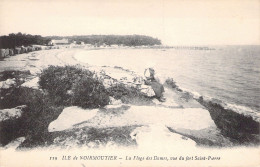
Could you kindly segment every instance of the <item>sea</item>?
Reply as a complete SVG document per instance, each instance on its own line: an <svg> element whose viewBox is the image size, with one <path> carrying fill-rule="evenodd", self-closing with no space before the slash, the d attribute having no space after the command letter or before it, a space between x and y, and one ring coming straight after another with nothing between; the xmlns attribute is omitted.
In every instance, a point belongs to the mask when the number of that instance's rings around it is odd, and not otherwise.
<svg viewBox="0 0 260 167"><path fill-rule="evenodd" d="M155 69L156 76L159 78L162 83L168 78L172 78L181 89L190 93L196 98L202 97L208 100L213 100L223 106L223 107L241 112L255 112L260 113L260 45L248 46L217 46L195 47L154 48L123 48L109 49L87 50L79 53L75 55L75 58L90 65L118 67L131 70L142 75L143 75L145 69L151 67Z"/></svg>

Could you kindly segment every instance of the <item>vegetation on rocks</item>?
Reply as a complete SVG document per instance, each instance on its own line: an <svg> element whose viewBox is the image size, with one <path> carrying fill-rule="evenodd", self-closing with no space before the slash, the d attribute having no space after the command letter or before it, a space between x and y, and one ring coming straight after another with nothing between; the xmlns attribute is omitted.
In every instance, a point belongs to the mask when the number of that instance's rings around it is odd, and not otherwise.
<svg viewBox="0 0 260 167"><path fill-rule="evenodd" d="M18 118L5 120L0 123L0 132L1 136L0 141L0 145L5 145L16 138L24 136L26 139L19 147L25 147L46 146L53 144L53 140L56 134L48 132L48 126L53 120L57 119L60 114L66 106L70 106L75 105L84 108L92 108L103 107L109 103L109 96L119 99L124 103L128 103L141 104L141 102L146 104L151 102L151 99L143 94L137 89L133 87L128 87L122 84L118 84L107 89L106 90L100 79L91 71L75 66L67 66L63 67L55 66L50 66L41 73L39 79L40 90L36 89L28 88L17 85L3 91L1 89L1 94L0 105L2 109L16 107L20 105L26 105L26 107L22 109L21 117ZM2 80L14 77L20 80L19 76L28 77L29 73L25 73L12 71L10 72L1 73L1 80Z"/></svg>
<svg viewBox="0 0 260 167"><path fill-rule="evenodd" d="M40 145L44 144L44 138L48 138L46 137L49 136L47 128L49 123L57 118L62 111L63 107L55 106L52 101L48 97L44 95L42 91L29 88L18 87L11 91L9 96L5 96L1 101L1 106L7 107L14 107L18 105L26 105L27 107L23 109L23 112L20 118L15 119L11 119L0 122L0 135L1 133L0 144L4 145L18 137L25 136L27 140L31 140L30 145Z"/></svg>
<svg viewBox="0 0 260 167"><path fill-rule="evenodd" d="M57 66L51 66L44 70L40 76L39 84L40 86L54 102L55 104L62 105L76 105L85 108L90 108L103 107L109 103L109 98L103 85L98 78L94 76L94 73L88 70L79 68L80 67L72 66L59 67Z"/></svg>
<svg viewBox="0 0 260 167"><path fill-rule="evenodd" d="M73 85L72 88L72 101L73 105L79 106L83 108L93 108L102 107L108 104L109 104L109 97L107 93L106 92L104 85L97 79L93 78L89 76L84 76L82 77L77 79Z"/></svg>
<svg viewBox="0 0 260 167"><path fill-rule="evenodd" d="M30 71L19 71L13 70L10 70L6 71L0 72L0 81L4 81L8 79L15 79L16 83L18 86L22 84L23 82L24 84L24 79L29 75L31 74Z"/></svg>
<svg viewBox="0 0 260 167"><path fill-rule="evenodd" d="M146 96L146 95L136 88L134 87L128 87L123 84L116 84L116 85L111 87L107 89L108 94L114 98L116 99L120 99L123 103L142 104L142 103L147 104L148 102L148 104L152 103L151 98Z"/></svg>

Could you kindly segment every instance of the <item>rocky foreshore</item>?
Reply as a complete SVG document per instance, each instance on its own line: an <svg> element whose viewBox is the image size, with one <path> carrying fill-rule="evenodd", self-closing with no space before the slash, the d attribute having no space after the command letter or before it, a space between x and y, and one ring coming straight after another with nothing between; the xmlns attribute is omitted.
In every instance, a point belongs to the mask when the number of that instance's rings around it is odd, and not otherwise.
<svg viewBox="0 0 260 167"><path fill-rule="evenodd" d="M235 113L231 111L224 110L219 107L204 101L195 99L179 89L174 84L173 79L164 84L165 88L165 95L167 100L163 103L153 98L154 94L150 86L145 85L143 78L134 72L120 67L98 67L80 63L72 57L79 49L61 49L57 50L46 50L22 54L10 57L0 62L1 78L0 86L1 92L1 108L0 112L1 120L1 134L7 135L1 138L1 145L8 147L13 141L21 143L15 145L19 148L38 147L43 147L54 148L58 147L67 148L82 147L93 148L122 147L148 148L152 145L158 145L158 147L173 148L179 144L186 145L190 147L205 146L223 147L230 146L259 144L259 123L250 118ZM120 98L109 96L109 104L102 108L90 109L86 109L76 106L68 106L58 107L50 110L56 111L50 117L43 118L47 123L35 131L43 130L44 133L37 132L29 133L20 126L26 120L30 127L30 121L34 121L26 117L26 113L30 113L27 108L31 106L30 99L26 99L27 96L17 97L27 92L34 93L34 96L43 91L39 88L39 76L43 70L50 65L57 66L62 66L69 65L87 69L94 72L102 82L106 90L113 88L117 85L121 85L137 89L146 98L141 98L125 95L124 92L120 94ZM16 98L25 98L26 104L20 104L15 102ZM43 108L50 108L50 106L44 106Z"/></svg>

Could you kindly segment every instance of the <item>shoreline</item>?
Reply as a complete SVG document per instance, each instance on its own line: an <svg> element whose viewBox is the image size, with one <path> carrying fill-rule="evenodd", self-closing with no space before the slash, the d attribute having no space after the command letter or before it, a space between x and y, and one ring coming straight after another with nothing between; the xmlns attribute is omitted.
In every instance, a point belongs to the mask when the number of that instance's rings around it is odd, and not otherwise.
<svg viewBox="0 0 260 167"><path fill-rule="evenodd" d="M99 67L80 62L74 57L76 52L81 51L81 49L66 49L62 50L53 50L33 52L27 54L17 55L19 57L11 57L7 62L11 64L15 61L25 62L26 65L17 69L25 71L29 70L34 77L35 77L40 73L42 69L47 67L49 65L62 65L60 66L69 65L75 65L79 64L85 68L99 72L103 70L110 75L115 79L119 80L123 77L129 75L126 73L137 75L132 71L127 70L121 67L120 68L110 67ZM247 134L248 129L245 126L245 130L241 132L246 134L246 136L240 135L241 131L237 127L228 129L224 127L230 127L234 122L239 121L237 116L230 111L232 117L228 117L224 114L219 116L214 116L214 113L220 114L218 112L222 113L226 111L224 109L215 111L214 110L214 102L211 107L210 104L202 99L194 99L194 97L181 97L186 99L187 103L180 100L180 96L185 96L185 92L179 91L174 88L169 95L169 98L173 98L174 100L169 102L169 105L176 106L176 105L176 101L180 105L177 105L177 109L179 108L178 106L185 106L182 108L187 108L194 106L195 108L205 108L208 110L212 120L215 122L216 126L220 129L223 134L229 137L232 137L239 142L239 140L244 141L242 140L247 139L250 144L250 141L256 142L258 146L260 141L257 141L257 138L250 138L252 132L254 135L259 128L259 125L257 130L257 124L253 123L255 128L256 129ZM172 132L183 135L196 141L201 142L207 145L215 145L214 143L207 141L207 135L205 136L208 132L202 132L203 134L196 133L191 131L179 130L175 128L169 128L174 130ZM157 102L153 103L152 108L147 107L147 112L155 107L170 107ZM240 122L244 119L248 120L250 122L254 121L249 119L245 116L240 114ZM218 121L219 118L224 119L228 119L227 122L223 121ZM115 106L117 111L122 109ZM103 117L100 117L99 121L102 121ZM168 111L177 110L173 108ZM205 138L202 140L197 137L199 137ZM194 122L197 118L192 118ZM52 54L52 58L48 57ZM126 114L130 111L126 110ZM177 113L171 117L175 117ZM229 123L230 119L233 123ZM134 107L130 105L131 109ZM0 71L4 71L2 68ZM240 136L236 136L238 133ZM136 115L135 111L133 114ZM201 106L201 107L199 106L199 102ZM168 116L164 118L167 119ZM167 126L168 128L171 126ZM213 136L216 134L212 134Z"/></svg>

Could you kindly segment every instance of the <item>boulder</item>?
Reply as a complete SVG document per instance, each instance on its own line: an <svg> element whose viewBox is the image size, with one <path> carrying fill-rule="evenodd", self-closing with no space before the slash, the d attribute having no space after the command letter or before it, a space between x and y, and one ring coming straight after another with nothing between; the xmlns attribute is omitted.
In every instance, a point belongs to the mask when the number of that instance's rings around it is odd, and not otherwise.
<svg viewBox="0 0 260 167"><path fill-rule="evenodd" d="M109 98L110 100L109 104L112 105L118 105L122 104L122 102L119 98L119 100L117 100L110 96Z"/></svg>
<svg viewBox="0 0 260 167"><path fill-rule="evenodd" d="M103 82L102 82L104 86L106 89L112 87L114 84L115 86L115 84L114 80L110 79L103 79Z"/></svg>
<svg viewBox="0 0 260 167"><path fill-rule="evenodd" d="M39 77L37 77L32 79L28 81L27 81L20 86L36 89L39 89L39 83L38 85L39 80Z"/></svg>
<svg viewBox="0 0 260 167"><path fill-rule="evenodd" d="M14 150L22 144L20 143L23 143L24 142L26 138L24 137L20 137L18 138L17 138L9 143L3 148L5 149L9 149L10 151L10 149Z"/></svg>
<svg viewBox="0 0 260 167"><path fill-rule="evenodd" d="M137 106L131 105L126 106L121 104L122 105L109 105L104 109L85 110L78 107L70 107L65 109L58 118L56 122L62 122L60 123L52 123L56 125L63 123L68 122L63 128L58 128L63 130L68 129L75 127L82 127L86 126L101 127L122 126L143 125L148 125L153 124L162 123L166 126L176 130L188 129L191 130L200 130L213 127L216 127L207 110L200 108L175 108L147 106ZM84 118L79 115L83 114L90 115L93 111L93 120L89 115ZM119 114L121 115L115 117L113 113ZM70 120L68 119L73 118Z"/></svg>
<svg viewBox="0 0 260 167"><path fill-rule="evenodd" d="M0 81L0 89L7 89L16 84L15 79L15 78L11 79L8 79L4 81Z"/></svg>
<svg viewBox="0 0 260 167"><path fill-rule="evenodd" d="M151 97L155 96L155 94L151 86L145 85L141 85L140 90L140 91L146 95L146 96Z"/></svg>
<svg viewBox="0 0 260 167"><path fill-rule="evenodd" d="M84 122L96 116L98 109L83 109L76 106L71 106L73 107L68 107L64 109L57 119L50 123L48 129L49 132L60 131L62 131L68 129L73 128L74 125L78 123Z"/></svg>
<svg viewBox="0 0 260 167"><path fill-rule="evenodd" d="M9 109L4 109L0 110L0 121L4 121L5 120L17 118L21 117L23 111L22 111L26 106L27 105L22 105L17 107Z"/></svg>
<svg viewBox="0 0 260 167"><path fill-rule="evenodd" d="M175 149L183 146L190 148L192 148L196 147L196 142L188 138L178 134L170 132L168 128L165 125L161 124L151 124L151 125L139 127L132 131L130 135L132 139L136 140L138 147L138 149L153 150L155 146L157 151L158 150L164 150L162 151Z"/></svg>

